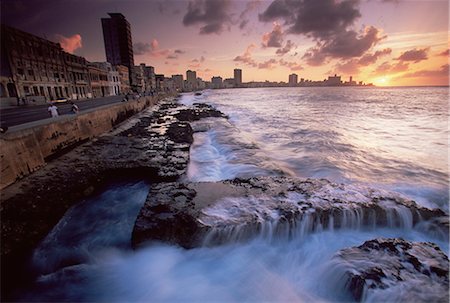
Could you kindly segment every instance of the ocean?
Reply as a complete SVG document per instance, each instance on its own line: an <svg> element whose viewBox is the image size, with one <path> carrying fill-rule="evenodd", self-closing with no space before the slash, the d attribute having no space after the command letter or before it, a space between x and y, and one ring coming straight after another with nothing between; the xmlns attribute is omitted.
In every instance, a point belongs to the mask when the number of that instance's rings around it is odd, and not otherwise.
<svg viewBox="0 0 450 303"><path fill-rule="evenodd" d="M181 104L206 103L211 104L227 115L228 119L210 118L193 123L194 141L190 151L190 163L184 181L216 181L242 177L283 175L304 178L325 178L334 182L385 189L398 192L424 206L441 209L448 213L449 192L448 175L448 88L395 88L332 87L326 88L278 88L207 90L202 95L184 94L180 99ZM134 251L127 249L134 221L152 185L142 181L112 184L101 193L73 207L34 252L33 261L41 273L33 287L23 292L20 300L27 301L163 302L345 302L353 300L342 288L341 278L333 270L333 257L340 249L358 245L378 237L400 237L414 241L433 241L448 254L449 243L419 230L409 228L343 229L339 230L327 229L298 238L270 241L262 238L212 247L201 247L189 250L162 243ZM427 301L427 294L420 298L421 282L412 278L394 290L380 290L365 297L366 301L395 301L407 291L417 288L414 300Z"/></svg>

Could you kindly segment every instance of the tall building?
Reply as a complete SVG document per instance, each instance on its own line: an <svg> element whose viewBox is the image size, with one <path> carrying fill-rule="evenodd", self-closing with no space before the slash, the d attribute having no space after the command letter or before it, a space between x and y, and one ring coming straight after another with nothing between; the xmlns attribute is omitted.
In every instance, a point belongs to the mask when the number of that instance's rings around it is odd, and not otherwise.
<svg viewBox="0 0 450 303"><path fill-rule="evenodd" d="M242 84L242 70L240 69L234 69L234 83L236 87L240 87Z"/></svg>
<svg viewBox="0 0 450 303"><path fill-rule="evenodd" d="M298 75L294 73L295 74L290 74L289 77L289 86L296 86L298 82Z"/></svg>
<svg viewBox="0 0 450 303"><path fill-rule="evenodd" d="M108 13L110 18L101 18L105 48L107 61L114 65L123 65L128 67L130 72L134 66L134 60L132 43L131 30L130 24L121 13Z"/></svg>
<svg viewBox="0 0 450 303"><path fill-rule="evenodd" d="M184 87L183 83L184 83L183 79L183 75L179 74L180 75L172 75L172 79L174 83L175 89L182 91Z"/></svg>
<svg viewBox="0 0 450 303"><path fill-rule="evenodd" d="M186 73L187 83L188 87L186 88L189 90L193 90L197 89L197 81L196 72L194 71L188 70Z"/></svg>
<svg viewBox="0 0 450 303"><path fill-rule="evenodd" d="M217 89L222 88L222 81L223 81L221 77L219 76L215 77L212 77L211 81L212 85L212 89L213 88Z"/></svg>

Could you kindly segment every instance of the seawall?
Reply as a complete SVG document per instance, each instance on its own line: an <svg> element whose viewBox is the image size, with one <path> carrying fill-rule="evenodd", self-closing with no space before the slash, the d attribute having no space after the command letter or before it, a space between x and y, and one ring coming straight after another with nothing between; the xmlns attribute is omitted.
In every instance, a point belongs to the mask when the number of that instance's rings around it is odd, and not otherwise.
<svg viewBox="0 0 450 303"><path fill-rule="evenodd" d="M156 104L161 97L148 97L150 96L127 102L104 106L88 110L77 115L66 115L28 123L12 129L8 132L0 136L0 158L1 168L0 189L3 189L9 185L44 166L48 161L85 142L92 138L110 130L116 125L151 105Z"/></svg>

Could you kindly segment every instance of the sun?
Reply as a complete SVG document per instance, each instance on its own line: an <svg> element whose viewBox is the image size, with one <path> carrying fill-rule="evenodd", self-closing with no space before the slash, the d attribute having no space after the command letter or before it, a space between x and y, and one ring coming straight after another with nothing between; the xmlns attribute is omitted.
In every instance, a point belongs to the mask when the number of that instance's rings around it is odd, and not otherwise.
<svg viewBox="0 0 450 303"><path fill-rule="evenodd" d="M383 77L382 77L374 79L374 83L379 86L385 86L389 85L389 78L385 76Z"/></svg>

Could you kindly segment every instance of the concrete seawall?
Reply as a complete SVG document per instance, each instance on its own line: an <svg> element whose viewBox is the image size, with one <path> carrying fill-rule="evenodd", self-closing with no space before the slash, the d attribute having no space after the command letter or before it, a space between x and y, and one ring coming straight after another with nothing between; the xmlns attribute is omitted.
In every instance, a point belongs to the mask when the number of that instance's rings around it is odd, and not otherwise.
<svg viewBox="0 0 450 303"><path fill-rule="evenodd" d="M144 97L137 100L105 106L88 110L77 115L67 115L29 123L11 129L8 133L1 135L0 140L1 175L0 182L0 189L2 189L43 166L50 160L67 151L87 141L92 138L110 130L116 125L144 109L149 106L154 105L158 101L159 97Z"/></svg>

